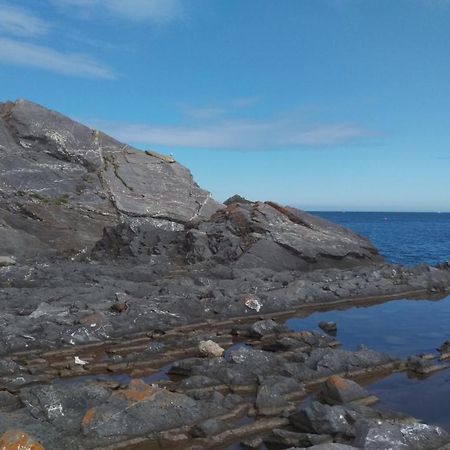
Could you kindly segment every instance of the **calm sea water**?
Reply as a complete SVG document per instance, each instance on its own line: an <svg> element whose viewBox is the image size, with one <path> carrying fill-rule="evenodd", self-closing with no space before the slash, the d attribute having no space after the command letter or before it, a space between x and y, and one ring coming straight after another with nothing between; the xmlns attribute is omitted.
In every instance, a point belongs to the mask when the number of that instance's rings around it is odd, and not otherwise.
<svg viewBox="0 0 450 450"><path fill-rule="evenodd" d="M337 338L345 348L354 350L359 344L403 358L415 354L435 352L437 347L446 340L450 340L450 296L439 300L421 299L410 300L404 299L391 301L375 305L358 306L313 313L305 317L296 317L286 321L290 328L297 331L317 328L318 323L323 320L336 322L338 326ZM413 265L424 262L434 264L450 260L450 214L414 213L351 213L321 212L315 213L329 220L352 229L370 239L388 261L408 265ZM450 370L445 370L422 380L408 377L405 373L395 374L372 384L367 388L380 398L378 407L382 409L392 409L408 413L429 423L439 424L450 431Z"/></svg>
<svg viewBox="0 0 450 450"><path fill-rule="evenodd" d="M330 212L313 212L317 215L351 229L362 235L368 237L388 261L408 265L413 265L423 262L430 264L436 264L450 259L450 213L390 213Z"/></svg>

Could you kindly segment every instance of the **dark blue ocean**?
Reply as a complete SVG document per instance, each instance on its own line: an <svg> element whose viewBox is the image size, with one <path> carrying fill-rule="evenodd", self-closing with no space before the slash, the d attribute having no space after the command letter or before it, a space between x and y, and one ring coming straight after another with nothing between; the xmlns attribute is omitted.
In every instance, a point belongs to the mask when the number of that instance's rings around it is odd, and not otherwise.
<svg viewBox="0 0 450 450"><path fill-rule="evenodd" d="M368 237L379 250L382 255L390 262L408 265L413 265L423 262L430 264L436 264L450 259L450 213L409 213L349 212L313 212L317 215L351 229L362 235Z"/></svg>

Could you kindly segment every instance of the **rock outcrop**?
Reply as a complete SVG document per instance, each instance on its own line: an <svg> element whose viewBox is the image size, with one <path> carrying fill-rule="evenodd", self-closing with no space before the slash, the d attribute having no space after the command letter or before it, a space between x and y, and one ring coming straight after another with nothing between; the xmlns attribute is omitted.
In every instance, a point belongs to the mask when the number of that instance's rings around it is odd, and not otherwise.
<svg viewBox="0 0 450 450"><path fill-rule="evenodd" d="M179 164L152 152L142 152L120 142L98 131L91 129L57 113L27 101L0 103L0 255L14 255L20 258L29 257L57 252L76 252L86 247L90 248L101 236L103 228L123 221L136 222L150 221L157 226L175 227L195 219L206 219L221 206L194 182L188 169Z"/></svg>
<svg viewBox="0 0 450 450"><path fill-rule="evenodd" d="M0 255L13 256L20 260L54 254L73 254L89 251L102 236L103 229L116 230L107 232L108 244L111 248L124 247L123 239L133 240L136 247L149 244L146 240L161 242L167 237L178 246L170 251L182 256L188 264L208 261L212 264L232 264L237 267L264 267L275 270L296 269L300 270L338 266L349 267L381 260L373 246L365 239L349 231L295 209L282 207L274 203L250 202L237 195L229 199L226 208L195 184L189 171L171 158L149 151L140 151L57 113L25 100L0 104ZM182 237L172 234L183 230Z"/></svg>

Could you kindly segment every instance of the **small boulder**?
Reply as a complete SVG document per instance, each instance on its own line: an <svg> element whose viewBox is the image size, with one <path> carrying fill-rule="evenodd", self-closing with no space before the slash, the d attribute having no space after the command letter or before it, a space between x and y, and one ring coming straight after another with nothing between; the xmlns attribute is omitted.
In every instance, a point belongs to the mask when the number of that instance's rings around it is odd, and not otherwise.
<svg viewBox="0 0 450 450"><path fill-rule="evenodd" d="M194 427L192 431L193 436L198 437L210 437L218 434L225 430L227 427L225 423L219 420L215 419L207 419Z"/></svg>
<svg viewBox="0 0 450 450"><path fill-rule="evenodd" d="M294 379L281 376L270 376L260 381L260 386L259 386L255 403L257 410L260 415L275 415L279 413L288 406L288 394L294 394L303 395L304 393L303 387Z"/></svg>
<svg viewBox="0 0 450 450"><path fill-rule="evenodd" d="M332 334L336 334L337 330L337 325L335 322L329 321L321 321L318 326L324 331L327 333Z"/></svg>
<svg viewBox="0 0 450 450"><path fill-rule="evenodd" d="M256 322L249 326L248 331L250 336L253 337L260 338L267 335L278 333L282 331L286 331L286 328L282 326L273 320L269 319L270 320L261 320Z"/></svg>
<svg viewBox="0 0 450 450"><path fill-rule="evenodd" d="M331 406L322 404L316 401L314 401L303 409L291 415L290 420L291 424L298 430L302 432L318 434L324 434L348 436L352 437L354 434L353 420L350 419L345 408L341 406Z"/></svg>
<svg viewBox="0 0 450 450"><path fill-rule="evenodd" d="M351 380L345 379L337 375L333 375L328 378L321 386L319 394L319 398L330 405L352 403L356 403L368 405L376 402L378 399L363 388L357 383Z"/></svg>
<svg viewBox="0 0 450 450"><path fill-rule="evenodd" d="M211 340L207 340L205 341L201 341L199 344L198 348L201 355L205 357L220 357L224 354L224 349L219 345L213 341Z"/></svg>
<svg viewBox="0 0 450 450"><path fill-rule="evenodd" d="M388 423L368 423L360 423L357 427L355 440L354 442L356 446L365 450L410 450L399 427L396 425Z"/></svg>

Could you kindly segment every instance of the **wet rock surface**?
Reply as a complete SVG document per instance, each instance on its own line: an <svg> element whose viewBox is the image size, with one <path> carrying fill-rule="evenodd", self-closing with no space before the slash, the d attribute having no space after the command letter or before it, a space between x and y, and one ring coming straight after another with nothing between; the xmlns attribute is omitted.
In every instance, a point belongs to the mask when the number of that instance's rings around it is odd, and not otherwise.
<svg viewBox="0 0 450 450"><path fill-rule="evenodd" d="M382 413L359 404L367 398L365 390L349 379L401 370L424 374L446 366L433 357L415 356L404 362L364 347L355 352L337 347L335 323L321 324L328 334L306 331L291 333L277 318L303 310L396 295L449 292L450 266L406 268L385 263L368 240L350 231L298 210L267 202L252 202L236 195L222 205L195 184L188 170L170 158L151 151L142 152L28 101L0 104L0 379L0 441L5 449L20 445L31 449L146 448L201 449L243 441L250 445L277 445L282 448L371 448L376 435L382 443L397 439L405 449L433 449L448 443L446 432L400 415ZM325 381L317 400L299 410L299 404ZM440 348L442 360L450 353L448 342Z"/></svg>

